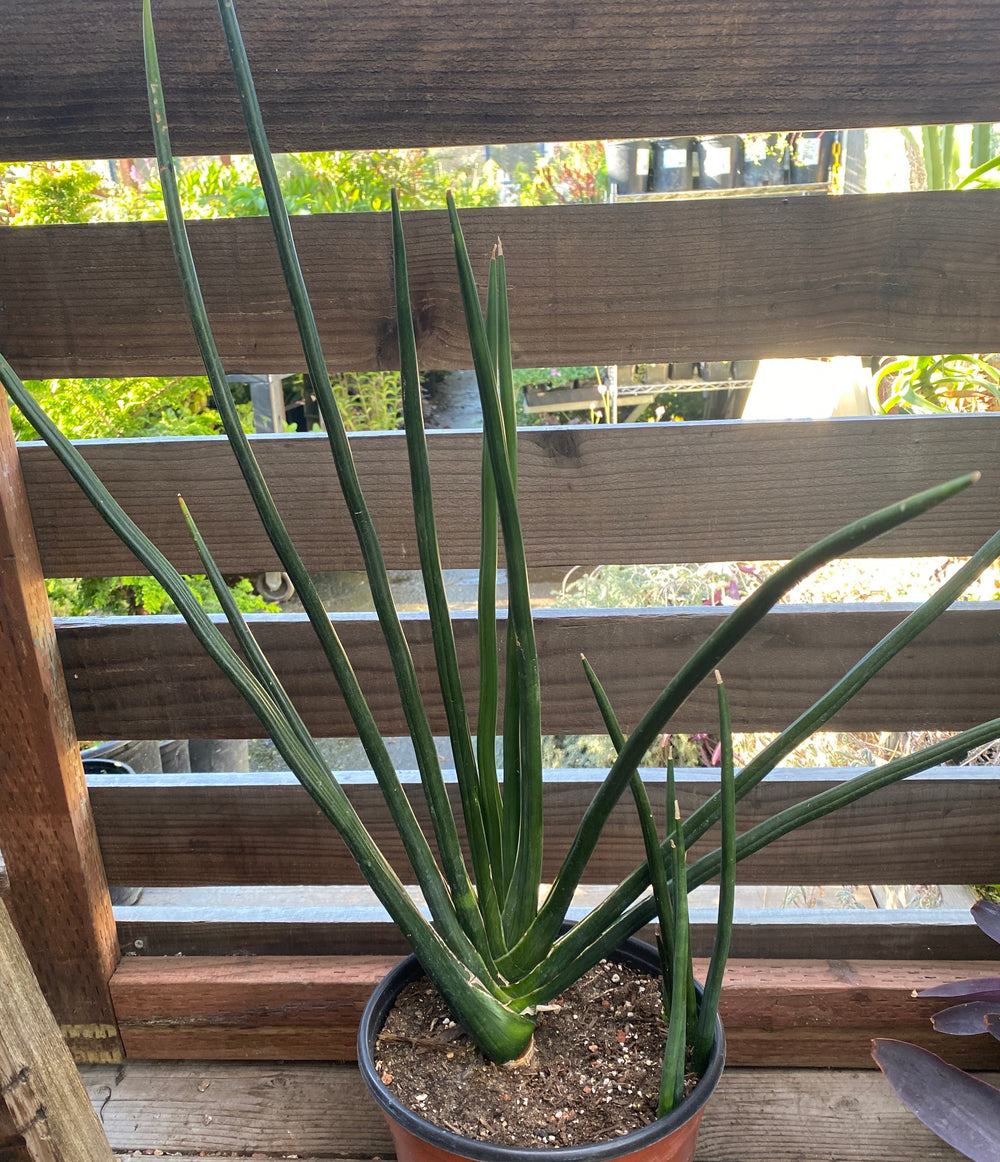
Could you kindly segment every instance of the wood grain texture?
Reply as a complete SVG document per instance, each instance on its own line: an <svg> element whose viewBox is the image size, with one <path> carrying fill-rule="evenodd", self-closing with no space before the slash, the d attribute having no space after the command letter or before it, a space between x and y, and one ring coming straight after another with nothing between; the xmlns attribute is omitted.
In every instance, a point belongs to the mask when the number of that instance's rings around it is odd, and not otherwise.
<svg viewBox="0 0 1000 1162"><path fill-rule="evenodd" d="M107 983L118 956L109 895L101 863L51 617L7 409L0 407L0 671L3 687L0 708L0 843L11 887L8 902L22 941L49 1003L80 1060L113 1060L119 1051Z"/></svg>
<svg viewBox="0 0 1000 1162"><path fill-rule="evenodd" d="M306 1159L310 1154L364 1158L394 1156L388 1126L365 1089L356 1066L329 1064L238 1064L203 1061L158 1063L129 1060L123 1072L87 1066L82 1072L94 1106L101 1108L104 1127L115 1148L125 1153L155 1148L195 1155L235 1152L248 1157L255 1151L267 1156L297 1153Z"/></svg>
<svg viewBox="0 0 1000 1162"><path fill-rule="evenodd" d="M14 1122L5 1104L0 1103L0 1162L32 1162L31 1156L28 1152L23 1136L16 1132Z"/></svg>
<svg viewBox="0 0 1000 1162"><path fill-rule="evenodd" d="M0 1089L16 1135L22 1136L32 1162L113 1162L111 1150L92 1109L57 1021L46 1003L5 905L0 901L0 1026Z"/></svg>
<svg viewBox="0 0 1000 1162"><path fill-rule="evenodd" d="M803 1162L807 1159L836 1159L840 1162L869 1162L874 1158L895 1162L958 1162L962 1157L913 1118L891 1091L883 1077L842 1071L774 1070L727 1068L713 1100L706 1106L694 1162ZM994 1073L985 1078L993 1084L1000 1078Z"/></svg>
<svg viewBox="0 0 1000 1162"><path fill-rule="evenodd" d="M1000 420L996 415L776 422L731 422L523 429L519 436L519 504L529 568L566 570L604 563L654 563L786 559L841 525L937 482L978 470L984 475L974 489L861 549L864 556L970 555L996 530L1000 508ZM88 460L126 510L182 571L202 572L175 499L182 492L223 572L253 574L278 565L224 439L92 441L80 445ZM363 565L324 436L258 437L253 446L299 552L311 570L360 570ZM45 576L129 575L142 567L113 535L44 444L18 447ZM468 432L437 432L430 435L429 448L443 564L451 568L479 568L478 495L482 437ZM359 434L350 441L389 568L415 569L417 557L404 438L400 433ZM738 466L739 486L734 488L728 468Z"/></svg>
<svg viewBox="0 0 1000 1162"><path fill-rule="evenodd" d="M515 367L850 354L992 350L997 344L997 307L981 289L998 281L1000 260L982 241L994 228L995 194L975 191L832 198L785 198L463 211L463 222L477 270L482 270L498 232L507 255ZM164 223L58 226L0 231L2 345L21 377L203 373L183 306ZM294 230L331 370L397 367L387 216L351 214L294 218ZM289 373L304 366L267 220L260 218L190 223L190 235L217 341L229 372ZM446 216L436 210L406 216L409 267L421 365L428 370L471 366Z"/></svg>
<svg viewBox="0 0 1000 1162"><path fill-rule="evenodd" d="M370 957L168 958L124 958L111 983L123 1039L129 1059L352 1059L358 1020L368 992L396 960ZM929 1018L941 1001L914 998L911 991L954 979L983 975L995 968L995 961L951 962L782 961L730 960L719 1009L727 1032L727 1061L734 1065L870 1068L870 1038L884 1035L918 1042L969 1068L987 1068L995 1062L995 1050L977 1038L955 1039L932 1031ZM708 962L697 959L694 973L702 979Z"/></svg>
<svg viewBox="0 0 1000 1162"><path fill-rule="evenodd" d="M505 3L479 12L458 0L408 0L390 10L371 1L345 8L304 0L290 9L249 0L239 10L273 148L277 150L607 138L684 133L993 120L1000 102L989 46L1000 36L1000 17L990 0L927 4L914 0L835 0L818 12L811 0L680 0L666 14L651 0L635 0L613 11L583 0L538 0L530 4ZM111 0L96 0L83 10L70 0L49 0L45 20L30 0L15 0L7 14L0 74L5 77L2 159L144 156L150 153L139 24L133 12ZM156 12L167 105L177 154L245 152L245 139L215 7L196 0L171 0ZM935 69L923 68L927 52L934 52Z"/></svg>
<svg viewBox="0 0 1000 1162"><path fill-rule="evenodd" d="M157 1149L184 1152L175 1162L193 1162L200 1152L297 1153L303 1162L317 1162L332 1155L357 1159L394 1156L387 1126L366 1091L355 1067L341 1064L175 1063L130 1061L122 1078L109 1068L86 1067L82 1074L95 1107L102 1109L106 1130L117 1151ZM842 1162L915 1162L951 1162L961 1157L920 1125L894 1096L881 1075L845 1070L795 1070L727 1068L703 1116L696 1162L801 1162L808 1158L836 1158ZM992 1084L1000 1083L1000 1074L983 1075Z"/></svg>
<svg viewBox="0 0 1000 1162"><path fill-rule="evenodd" d="M335 831L291 776L137 776L91 776L90 785L107 873L112 883L146 885L360 883L359 874ZM898 783L799 830L745 860L740 866L740 883L948 883L990 882L997 868L993 844L1000 773L996 768L945 768ZM549 772L545 787L545 880L553 879L603 772L586 772ZM786 771L773 774L740 802L739 821L741 831L845 779L849 772ZM612 813L586 872L587 883L616 884L643 861L643 848L631 803L626 796ZM373 778L359 776L343 782L348 796L405 882L415 882ZM678 799L685 817L719 787L711 772L687 771L678 780ZM645 771L652 801L662 810L663 772ZM427 830L426 810L412 774L406 784L419 819ZM712 831L692 851L692 859L718 845ZM453 776L448 786L457 805Z"/></svg>
<svg viewBox="0 0 1000 1162"><path fill-rule="evenodd" d="M355 1059L357 1030L364 1007L375 986L399 958L346 956L305 958L278 957L172 958L125 959L111 982L116 1011L128 1058L226 1059L277 1059L342 1060Z"/></svg>
<svg viewBox="0 0 1000 1162"><path fill-rule="evenodd" d="M397 927L380 908L344 907L287 909L153 906L145 903L140 907L122 907L115 910L122 952L144 956L207 955L347 955L361 950L378 955L405 955L409 950ZM811 958L911 960L987 959L996 948L971 920L967 911L944 911L757 908L736 911L731 953L738 958L784 958L807 955ZM715 912L711 909L693 908L691 914L692 947L696 956L710 956L715 933ZM654 942L651 925L639 937ZM583 912L571 909L571 919Z"/></svg>
<svg viewBox="0 0 1000 1162"><path fill-rule="evenodd" d="M179 618L153 617L66 621L60 624L59 644L78 732L85 738L241 738L262 736L262 727ZM630 731L672 676L724 617L723 607L682 607L674 610L540 612L535 616L542 685L542 729L547 733L604 733L578 658L584 652L600 676L624 728ZM905 616L906 606L810 606L777 608L727 657L723 666L736 731L781 730L825 691ZM994 663L1000 616L998 604L968 602L945 613L831 721L836 730L959 730L992 719L1000 702L1000 676ZM251 624L260 643L311 731L320 738L355 734L333 677L303 615L254 615ZM371 615L337 615L335 624L384 736L408 734L380 632ZM425 615L404 615L404 623L433 731L448 733L437 688L429 623ZM717 723L714 690L704 683L670 721L671 730L712 733ZM470 712L474 711L477 633L474 615L457 614L453 620Z"/></svg>

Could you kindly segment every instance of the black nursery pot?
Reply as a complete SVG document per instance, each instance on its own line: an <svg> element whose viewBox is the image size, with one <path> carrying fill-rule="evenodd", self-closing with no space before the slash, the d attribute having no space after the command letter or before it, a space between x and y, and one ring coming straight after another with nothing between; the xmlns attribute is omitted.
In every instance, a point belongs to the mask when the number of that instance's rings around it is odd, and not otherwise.
<svg viewBox="0 0 1000 1162"><path fill-rule="evenodd" d="M374 1063L376 1038L404 986L424 975L415 957L407 957L378 984L362 1015L358 1039L358 1065L367 1086L387 1118L396 1147L398 1162L448 1162L453 1159L470 1159L476 1162L621 1162L690 1162L694 1157L697 1135L703 1109L721 1077L725 1056L725 1040L721 1022L717 1019L713 1048L707 1069L690 1096L667 1116L625 1136L589 1145L559 1148L517 1148L469 1139L429 1123L405 1105L383 1084ZM629 939L615 953L616 961L654 975L660 972L657 950L635 939Z"/></svg>

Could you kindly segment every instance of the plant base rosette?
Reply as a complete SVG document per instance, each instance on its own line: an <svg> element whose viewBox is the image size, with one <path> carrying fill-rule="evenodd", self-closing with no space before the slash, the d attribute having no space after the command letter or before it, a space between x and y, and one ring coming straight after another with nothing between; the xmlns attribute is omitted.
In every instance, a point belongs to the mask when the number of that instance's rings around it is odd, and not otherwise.
<svg viewBox="0 0 1000 1162"><path fill-rule="evenodd" d="M539 1162L549 1159L564 1162L602 1162L613 1159L625 1162L689 1162L694 1157L697 1135L703 1111L721 1075L725 1056L725 1040L721 1024L717 1020L715 1041L707 1069L689 1096L672 1113L620 1138L586 1145L553 1148L519 1147L468 1138L436 1125L412 1110L384 1083L376 1064L377 1038L403 988L424 975L414 957L409 957L388 974L376 989L365 1010L359 1031L358 1055L360 1071L370 1091L385 1114L392 1133L399 1162L441 1162L459 1157L484 1162ZM654 976L660 971L657 951L638 940L627 940L612 959Z"/></svg>

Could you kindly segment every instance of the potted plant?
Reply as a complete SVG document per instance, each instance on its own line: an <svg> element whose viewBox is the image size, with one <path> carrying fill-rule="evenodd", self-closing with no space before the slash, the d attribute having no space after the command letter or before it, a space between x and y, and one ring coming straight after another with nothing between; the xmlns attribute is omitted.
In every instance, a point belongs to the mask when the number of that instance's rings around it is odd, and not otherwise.
<svg viewBox="0 0 1000 1162"><path fill-rule="evenodd" d="M481 524L479 703L475 723L469 722L440 566L424 435L401 215L393 198L392 239L406 434L415 521L441 693L445 704L470 858L466 863L404 633L392 602L382 555L336 406L231 2L218 3L287 286L346 502L351 512L414 746L438 855L421 831L338 636L278 512L236 414L202 301L177 192L148 0L143 0L148 88L165 205L184 295L226 431L259 514L332 667L432 917L428 923L355 812L239 613L186 506L183 513L231 628L232 642L206 614L180 574L116 503L81 455L44 414L2 356L0 378L12 398L109 524L166 590L198 639L252 708L297 777L336 828L457 1021L492 1062L517 1063L529 1056L536 1025L555 997L659 914L664 978L675 1033L652 1126L638 1135L590 1146L588 1157L691 1158L697 1116L722 1066L723 1042L714 1014L717 979L700 1000L693 986L685 931L686 891L722 873L731 885L734 863L809 821L1000 735L1000 719L856 777L735 836L734 805L958 597L1000 551L1000 532L739 773L726 758L720 792L684 820L668 811L668 834L656 836L636 766L680 705L795 583L814 569L961 492L976 474L934 487L855 522L805 550L746 599L672 677L638 725L625 737L595 675L588 676L619 754L588 810L549 891L539 904L543 828L539 674L517 500L517 459L504 259L499 247L491 262L486 308L483 312L454 204L448 206L466 320L484 413ZM635 796L649 858L582 921L564 928L569 904L608 814L626 790ZM502 660L496 608L497 543L502 536L510 595ZM723 817L725 844L687 866L683 853ZM676 1078L689 1039L702 1080L686 1098ZM441 1158L442 1138L413 1114L422 1157ZM494 1157L484 1145L459 1136L456 1152L464 1157ZM722 973L727 925L723 915L715 974ZM361 1054L370 1049L379 1010L374 1008ZM728 737L725 695L720 692L721 734ZM376 1073L369 1078L377 1095L385 1096L386 1082ZM494 757L497 734L502 736L502 780Z"/></svg>

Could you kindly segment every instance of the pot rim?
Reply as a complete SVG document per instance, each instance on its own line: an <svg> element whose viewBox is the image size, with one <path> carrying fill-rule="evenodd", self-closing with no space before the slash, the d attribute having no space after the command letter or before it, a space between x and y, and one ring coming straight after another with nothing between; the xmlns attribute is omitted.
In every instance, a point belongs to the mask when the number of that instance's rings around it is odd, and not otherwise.
<svg viewBox="0 0 1000 1162"><path fill-rule="evenodd" d="M358 1065L368 1089L385 1114L411 1134L449 1153L478 1162L594 1162L625 1157L648 1147L678 1129L701 1111L715 1089L723 1070L726 1045L721 1021L717 1016L714 1043L708 1066L692 1093L671 1113L621 1137L589 1144L565 1147L513 1147L467 1138L427 1121L403 1103L382 1083L374 1063L374 1043L396 998L406 985L424 974L415 956L410 955L387 974L377 986L364 1010L358 1034ZM630 937L615 951L628 965L659 973L659 957L654 947Z"/></svg>

